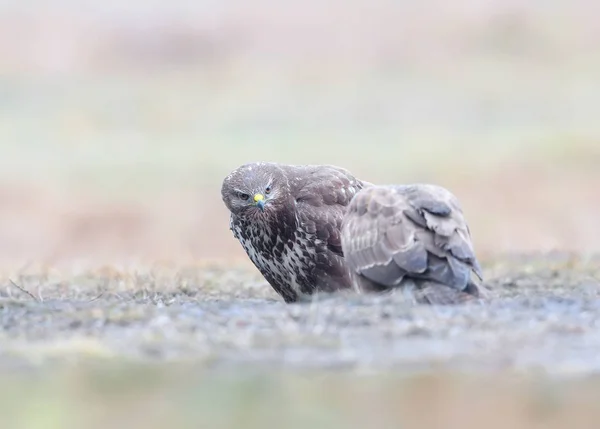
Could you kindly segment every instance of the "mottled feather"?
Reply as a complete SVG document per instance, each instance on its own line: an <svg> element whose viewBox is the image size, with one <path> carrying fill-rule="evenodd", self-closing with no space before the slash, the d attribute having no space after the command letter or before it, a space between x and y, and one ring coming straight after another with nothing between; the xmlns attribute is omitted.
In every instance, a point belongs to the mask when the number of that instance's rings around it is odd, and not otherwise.
<svg viewBox="0 0 600 429"><path fill-rule="evenodd" d="M286 302L294 302L304 296L309 296L316 292L331 292L352 287L352 282L343 257L340 229L346 208L354 196L365 184L343 168L329 165L287 165L272 163L253 163L243 165L226 177L221 190L223 200L231 213L230 226L234 235L240 242L251 260L276 292L280 294ZM240 200L240 191L249 195L266 192L268 186L270 192L265 197L265 206L262 212L256 208L251 199Z"/></svg>
<svg viewBox="0 0 600 429"><path fill-rule="evenodd" d="M341 237L343 252L356 289L361 292L382 291L405 286L409 283L416 285L419 301L444 304L480 296L481 289L472 279L471 272L481 279L482 273L474 252L469 229L457 198L444 187L426 184L371 186L359 191L348 207L341 229Z"/></svg>

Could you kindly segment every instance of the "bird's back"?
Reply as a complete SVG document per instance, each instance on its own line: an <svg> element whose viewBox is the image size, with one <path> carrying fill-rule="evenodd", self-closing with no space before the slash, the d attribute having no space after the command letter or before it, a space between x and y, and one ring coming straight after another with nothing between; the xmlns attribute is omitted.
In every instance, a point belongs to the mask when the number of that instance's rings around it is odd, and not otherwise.
<svg viewBox="0 0 600 429"><path fill-rule="evenodd" d="M479 290L471 278L471 271L481 278L481 271L475 256L469 230L458 201L455 196L443 187L426 184L374 186L359 192L350 204L342 226L342 244L347 264L354 279L355 287L361 291L388 290L414 282L417 289L429 291L426 300L437 300L432 292L438 291L437 301L448 301L453 293L458 301L466 294L478 296Z"/></svg>

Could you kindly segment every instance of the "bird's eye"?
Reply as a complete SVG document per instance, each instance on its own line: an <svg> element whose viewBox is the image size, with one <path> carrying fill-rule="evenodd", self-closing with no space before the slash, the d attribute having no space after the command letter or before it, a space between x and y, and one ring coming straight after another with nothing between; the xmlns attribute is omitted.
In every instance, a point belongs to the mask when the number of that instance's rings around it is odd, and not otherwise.
<svg viewBox="0 0 600 429"><path fill-rule="evenodd" d="M248 200L250 196L249 195L249 194L244 193L240 193L239 196L242 200Z"/></svg>
<svg viewBox="0 0 600 429"><path fill-rule="evenodd" d="M267 186L265 190L265 194L269 194L271 191L271 186Z"/></svg>

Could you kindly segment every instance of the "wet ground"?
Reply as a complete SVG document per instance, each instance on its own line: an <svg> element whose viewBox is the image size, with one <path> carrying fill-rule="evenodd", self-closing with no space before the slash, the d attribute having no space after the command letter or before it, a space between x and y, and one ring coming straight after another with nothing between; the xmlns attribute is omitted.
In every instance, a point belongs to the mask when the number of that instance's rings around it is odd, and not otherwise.
<svg viewBox="0 0 600 429"><path fill-rule="evenodd" d="M0 361L4 368L28 368L42 363L69 362L85 359L123 358L138 361L193 361L211 369L249 364L256 368L312 368L376 370L397 369L413 371L435 367L474 370L505 369L543 369L553 374L586 374L600 370L600 259L555 254L551 255L507 257L483 264L490 296L486 302L450 307L413 306L395 297L328 296L311 303L285 305L270 289L261 277L247 267L204 266L119 272L111 269L67 275L48 271L41 275L31 268L17 276L3 278L0 296Z"/></svg>

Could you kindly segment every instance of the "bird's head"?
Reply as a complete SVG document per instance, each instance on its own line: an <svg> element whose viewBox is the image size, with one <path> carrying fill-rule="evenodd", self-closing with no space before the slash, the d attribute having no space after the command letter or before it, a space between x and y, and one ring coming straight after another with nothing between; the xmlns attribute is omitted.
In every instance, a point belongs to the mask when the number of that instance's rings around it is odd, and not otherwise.
<svg viewBox="0 0 600 429"><path fill-rule="evenodd" d="M267 215L275 211L280 203L287 185L280 170L276 165L268 163L251 163L240 166L224 179L221 191L222 198L227 208L234 214L241 217L254 217Z"/></svg>

